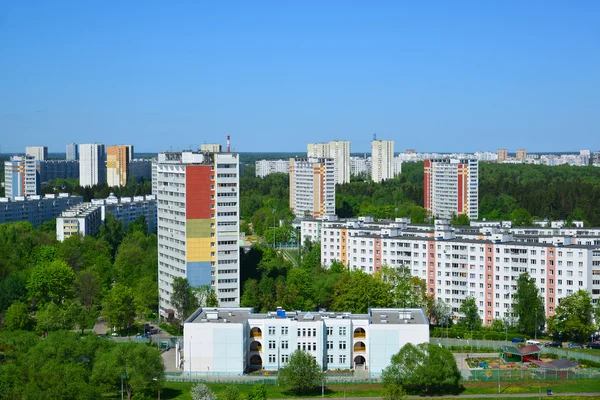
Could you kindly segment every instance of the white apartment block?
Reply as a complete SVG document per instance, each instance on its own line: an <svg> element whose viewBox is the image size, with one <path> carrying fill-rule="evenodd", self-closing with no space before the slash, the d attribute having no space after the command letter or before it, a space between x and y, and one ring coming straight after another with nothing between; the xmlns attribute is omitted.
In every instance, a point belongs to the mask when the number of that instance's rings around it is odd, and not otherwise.
<svg viewBox="0 0 600 400"><path fill-rule="evenodd" d="M374 182L380 182L394 177L394 140L374 140L370 143L372 148L371 155L372 159L371 172L371 177Z"/></svg>
<svg viewBox="0 0 600 400"><path fill-rule="evenodd" d="M69 161L75 161L79 159L78 152L78 145L75 143L68 143L66 146L66 160Z"/></svg>
<svg viewBox="0 0 600 400"><path fill-rule="evenodd" d="M105 221L107 212L114 216L114 218L122 223L124 229L127 229L128 224L136 221L140 216L144 216L147 225L148 233L157 233L157 207L156 196L152 195L117 198L112 192L106 199L93 199L91 203L101 206L101 220Z"/></svg>
<svg viewBox="0 0 600 400"><path fill-rule="evenodd" d="M424 160L424 206L433 217L447 219L463 214L474 220L478 218L478 161L474 159L445 159Z"/></svg>
<svg viewBox="0 0 600 400"><path fill-rule="evenodd" d="M331 158L334 160L335 168L335 183L338 184L350 183L350 141L331 141L327 143L309 143L307 146L307 158Z"/></svg>
<svg viewBox="0 0 600 400"><path fill-rule="evenodd" d="M494 319L511 320L512 316L512 301L516 288L516 281L521 273L528 272L535 280L545 302L546 316L552 316L560 299L580 289L587 290L591 295L595 305L600 298L600 228L550 228L536 227L512 229L499 227L498 223L467 227L451 228L446 221L436 221L436 226L412 225L399 218L396 222L350 221L323 222L321 236L321 263L326 267L334 261L342 262L348 268L375 274L382 266L409 266L411 274L426 280L428 294L442 299L450 305L457 318L461 302L468 296L476 297L480 315L485 324L491 324Z"/></svg>
<svg viewBox="0 0 600 400"><path fill-rule="evenodd" d="M156 189L158 204L158 261L159 283L159 313L164 318L170 318L175 314L170 300L172 292L172 282L175 277L186 277L192 286L209 285L216 293L220 305L225 307L238 306L240 298L239 219L239 158L237 153L218 153L185 151L160 153L156 167Z"/></svg>
<svg viewBox="0 0 600 400"><path fill-rule="evenodd" d="M102 213L100 205L89 203L81 203L61 213L56 220L56 228L57 240L61 242L70 237L76 235L84 236L97 234L102 222Z"/></svg>
<svg viewBox="0 0 600 400"><path fill-rule="evenodd" d="M372 164L371 161L371 157L351 157L350 164L351 171L351 175L357 176L363 174L371 175L371 168Z"/></svg>
<svg viewBox="0 0 600 400"><path fill-rule="evenodd" d="M290 164L289 159L285 160L281 159L275 160L268 160L265 159L261 160L257 160L255 166L255 173L256 177L264 178L265 176L276 173L280 173L289 174Z"/></svg>
<svg viewBox="0 0 600 400"><path fill-rule="evenodd" d="M310 353L324 370L367 370L373 375L379 375L389 364L392 356L408 343L418 344L429 342L429 321L422 309L370 309L368 314L291 311L279 310L263 314L254 313L252 308L206 308L197 310L184 324L183 370L186 375L215 374L240 374L260 369L276 371L285 366L294 350L302 350Z"/></svg>
<svg viewBox="0 0 600 400"><path fill-rule="evenodd" d="M58 194L48 194L41 196L37 195L33 196L9 198L0 198L0 223L13 222L28 221L35 227L47 221L49 221L59 216L62 212L76 204L83 202L83 196L72 196L67 193L62 193Z"/></svg>
<svg viewBox="0 0 600 400"><path fill-rule="evenodd" d="M80 169L79 177L80 181L80 186L85 187L90 187L98 184L102 184L106 182L106 169L105 146L102 144L83 144L79 145L79 151L80 161L79 165Z"/></svg>
<svg viewBox="0 0 600 400"><path fill-rule="evenodd" d="M40 161L44 161L48 159L48 147L46 146L27 146L26 149L26 155L34 157L36 160Z"/></svg>
<svg viewBox="0 0 600 400"><path fill-rule="evenodd" d="M335 214L335 173L334 160L330 158L292 158L290 161L290 207L292 212L297 216L318 218L328 215Z"/></svg>

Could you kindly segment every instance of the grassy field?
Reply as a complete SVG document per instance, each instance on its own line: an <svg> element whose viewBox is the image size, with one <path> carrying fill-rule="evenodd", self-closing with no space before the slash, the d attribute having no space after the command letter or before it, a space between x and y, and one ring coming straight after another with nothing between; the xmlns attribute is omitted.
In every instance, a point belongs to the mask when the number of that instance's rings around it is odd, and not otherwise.
<svg viewBox="0 0 600 400"><path fill-rule="evenodd" d="M555 394L552 399L560 399L560 393L567 393L600 392L600 382L593 380L585 379L581 380L539 381L525 380L521 382L501 383L502 394L514 394L521 393L536 394L541 391L544 396L547 388L551 388ZM193 383L167 382L161 393L161 399L192 400L188 393ZM380 397L382 388L381 384L346 384L346 397ZM498 389L497 382L463 382L464 390L461 394L468 395L490 395L497 394ZM279 386L267 385L267 395L269 399L281 399L297 397L288 393ZM344 384L339 384L326 385L325 398L344 398ZM228 385L226 384L207 384L218 396ZM253 385L236 385L244 398L250 391ZM320 391L313 396L307 396L316 398L321 397ZM492 400L494 397L484 397L488 400ZM120 398L120 395L111 397L115 399ZM577 397L564 397L573 400Z"/></svg>

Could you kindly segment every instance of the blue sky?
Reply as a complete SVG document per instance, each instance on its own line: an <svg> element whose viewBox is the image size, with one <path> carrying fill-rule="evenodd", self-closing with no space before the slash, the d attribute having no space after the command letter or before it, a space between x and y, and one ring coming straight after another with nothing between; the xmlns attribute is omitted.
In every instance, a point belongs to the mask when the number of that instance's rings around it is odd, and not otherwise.
<svg viewBox="0 0 600 400"><path fill-rule="evenodd" d="M228 132L235 151L304 151L307 142L351 139L353 152L369 151L371 136L395 140L396 152L412 147L420 151L467 151L526 148L530 151L565 151L600 147L600 1L576 1L328 1L324 2L208 1L22 1L0 0L0 151L23 152L26 145L46 144L52 151L63 151L67 142L133 143L138 152L188 148L206 142L224 142Z"/></svg>

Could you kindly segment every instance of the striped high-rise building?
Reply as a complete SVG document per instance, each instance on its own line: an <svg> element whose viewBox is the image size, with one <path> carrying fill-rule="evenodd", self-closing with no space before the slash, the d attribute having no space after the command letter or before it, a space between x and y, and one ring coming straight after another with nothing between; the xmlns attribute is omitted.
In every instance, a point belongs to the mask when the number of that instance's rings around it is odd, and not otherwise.
<svg viewBox="0 0 600 400"><path fill-rule="evenodd" d="M335 183L338 184L350 183L350 141L331 141L327 143L309 143L307 146L307 158L330 158L334 160L335 172Z"/></svg>
<svg viewBox="0 0 600 400"><path fill-rule="evenodd" d="M129 175L129 167L131 159L130 154L133 146L127 145L107 146L107 183L109 187L126 186Z"/></svg>
<svg viewBox="0 0 600 400"><path fill-rule="evenodd" d="M156 165L156 190L158 205L158 261L159 283L159 313L164 318L176 316L171 300L173 279L177 277L186 277L192 287L208 285L216 292L219 304L226 307L239 306L240 297L239 222L239 158L237 153L184 151L160 153Z"/></svg>
<svg viewBox="0 0 600 400"><path fill-rule="evenodd" d="M290 206L291 210L296 216L317 218L335 214L335 171L334 160L330 158L290 158L290 172L289 176L290 182Z"/></svg>
<svg viewBox="0 0 600 400"><path fill-rule="evenodd" d="M10 161L6 161L4 165L5 171L5 197L12 198L38 195L40 192L40 161L33 156L27 155L25 156L15 156L11 157Z"/></svg>
<svg viewBox="0 0 600 400"><path fill-rule="evenodd" d="M474 159L445 159L424 160L424 206L433 217L449 219L459 215L467 215L469 219L474 220L478 218L478 161Z"/></svg>

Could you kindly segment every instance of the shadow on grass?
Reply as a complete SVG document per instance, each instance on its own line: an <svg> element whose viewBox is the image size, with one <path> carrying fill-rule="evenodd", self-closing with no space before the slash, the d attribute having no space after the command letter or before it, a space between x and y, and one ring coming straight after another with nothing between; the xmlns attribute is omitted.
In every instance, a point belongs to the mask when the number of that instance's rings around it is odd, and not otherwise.
<svg viewBox="0 0 600 400"><path fill-rule="evenodd" d="M176 389L170 388L164 388L161 390L160 397L161 399L165 399L167 400L171 399L175 399L183 394L183 390Z"/></svg>
<svg viewBox="0 0 600 400"><path fill-rule="evenodd" d="M423 396L430 396L453 395L458 395L464 392L467 389L461 384L457 385L451 384L442 384L427 388L427 389L420 386L416 387L412 387L408 386L404 388L408 395Z"/></svg>
<svg viewBox="0 0 600 400"><path fill-rule="evenodd" d="M301 396L305 397L316 396L321 396L323 392L324 394L325 396L330 395L335 392L327 387L324 388L324 393L321 387L316 387L311 390L299 392L291 390L291 389L283 391L281 393L287 396Z"/></svg>

